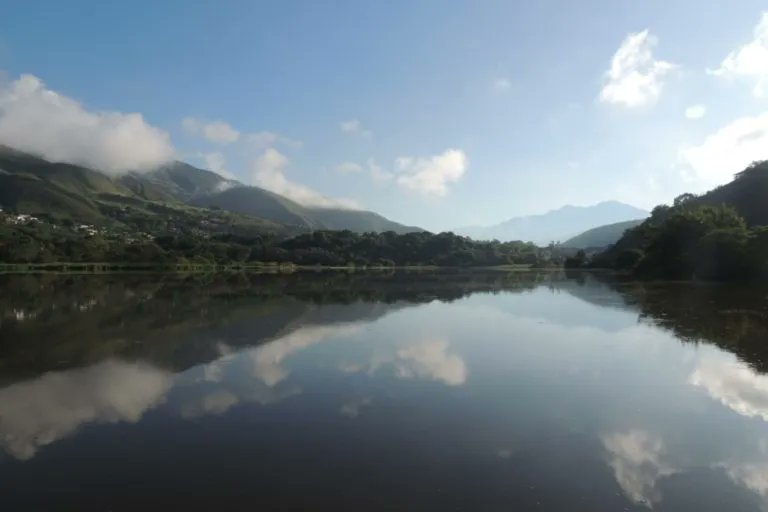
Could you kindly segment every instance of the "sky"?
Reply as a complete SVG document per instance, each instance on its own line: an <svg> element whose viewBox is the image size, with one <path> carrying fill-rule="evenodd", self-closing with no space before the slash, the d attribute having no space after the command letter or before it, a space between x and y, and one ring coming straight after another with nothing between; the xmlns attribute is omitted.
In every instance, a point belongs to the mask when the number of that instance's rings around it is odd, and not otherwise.
<svg viewBox="0 0 768 512"><path fill-rule="evenodd" d="M439 231L463 226L494 224L514 216L541 213L567 204L588 205L612 199L649 209L684 192L702 192L725 183L753 160L768 158L768 6L764 1L620 0L455 1L451 0L220 1L4 1L0 21L0 143L40 154L50 159L92 166L111 174L147 169L176 158L241 181L273 190L307 205L371 209L397 221Z"/></svg>

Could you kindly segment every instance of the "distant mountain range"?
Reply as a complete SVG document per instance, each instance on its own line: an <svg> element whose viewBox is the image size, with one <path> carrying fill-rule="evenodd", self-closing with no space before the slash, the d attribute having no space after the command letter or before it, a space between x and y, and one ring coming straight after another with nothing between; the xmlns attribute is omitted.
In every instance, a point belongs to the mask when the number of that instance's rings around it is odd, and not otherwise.
<svg viewBox="0 0 768 512"><path fill-rule="evenodd" d="M496 239L502 241L520 240L533 242L539 245L546 245L552 242L563 242L587 230L597 227L615 223L642 219L648 216L648 212L630 205L615 201L607 201L591 206L574 206L568 205L543 214L512 218L499 224L485 227L473 227L459 228L454 232L480 240L487 240Z"/></svg>
<svg viewBox="0 0 768 512"><path fill-rule="evenodd" d="M79 221L102 225L119 223L129 209L135 225L137 215L144 216L143 223L159 223L166 217L183 217L186 223L207 225L206 220L211 210L233 212L224 222L231 223L235 232L266 231L285 234L314 230L351 230L359 233L393 231L399 234L424 230L417 227L399 224L373 212L358 210L308 208L273 192L224 178L215 173L177 161L145 173L128 173L116 177L100 171L70 164L55 163L0 145L0 206L20 213L58 215Z"/></svg>

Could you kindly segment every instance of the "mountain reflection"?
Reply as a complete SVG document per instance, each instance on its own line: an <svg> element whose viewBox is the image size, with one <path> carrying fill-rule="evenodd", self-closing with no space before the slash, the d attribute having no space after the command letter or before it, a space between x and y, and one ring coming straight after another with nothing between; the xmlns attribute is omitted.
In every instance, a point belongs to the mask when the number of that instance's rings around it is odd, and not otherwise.
<svg viewBox="0 0 768 512"><path fill-rule="evenodd" d="M56 447L88 449L89 435L150 437L155 428L195 433L184 446L189 451L198 440L218 449L232 441L235 451L223 453L221 459L263 460L312 482L332 463L355 475L374 466L381 482L399 476L425 488L470 486L475 494L501 489L531 505L556 495L554 481L589 503L591 487L600 500L610 494L617 509L718 510L718 500L692 505L691 482L707 481L701 494L740 496L745 511L768 503L768 376L762 373L767 350L757 340L767 331L760 290L746 290L743 296L726 287L674 284L640 284L592 275L478 273L385 275L308 274L300 276L163 277L155 280L140 276L0 277L8 293L0 294L0 449L24 469L56 458ZM304 465L281 465L283 460L302 460ZM266 468L260 476L275 484Z"/></svg>

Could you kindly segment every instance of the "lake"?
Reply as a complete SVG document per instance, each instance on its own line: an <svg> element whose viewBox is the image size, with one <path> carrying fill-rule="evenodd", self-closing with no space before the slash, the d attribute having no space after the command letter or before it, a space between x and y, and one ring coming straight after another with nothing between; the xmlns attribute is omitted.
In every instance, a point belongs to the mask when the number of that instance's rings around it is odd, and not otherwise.
<svg viewBox="0 0 768 512"><path fill-rule="evenodd" d="M160 510L549 511L761 511L768 505L768 288L679 283L640 284L601 275L523 272L330 274L178 276L166 275L0 276L0 510Z"/></svg>

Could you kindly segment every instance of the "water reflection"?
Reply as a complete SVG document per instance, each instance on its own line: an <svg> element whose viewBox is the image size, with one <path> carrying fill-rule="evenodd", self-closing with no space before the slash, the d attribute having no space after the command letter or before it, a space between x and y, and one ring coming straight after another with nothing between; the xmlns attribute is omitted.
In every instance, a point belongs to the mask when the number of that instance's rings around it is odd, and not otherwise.
<svg viewBox="0 0 768 512"><path fill-rule="evenodd" d="M40 448L55 442L72 434L85 423L99 423L137 422L147 410L157 406L163 402L172 382L172 374L143 363L129 363L112 360L107 360L86 368L45 374L35 379L10 385L0 390L0 445L9 454L19 459L26 460L32 458Z"/></svg>
<svg viewBox="0 0 768 512"><path fill-rule="evenodd" d="M643 430L631 430L626 432L608 434L602 437L602 442L609 455L609 464L613 470L617 481L621 488L633 502L651 507L661 500L661 494L657 487L657 483L660 479L675 474L677 470L665 460L666 456L664 443L662 439Z"/></svg>
<svg viewBox="0 0 768 512"><path fill-rule="evenodd" d="M13 293L0 294L0 449L10 457L0 458L0 494L18 509L37 488L70 491L60 508L84 509L77 498L85 494L112 496L129 489L166 496L193 485L198 492L232 497L258 480L258 495L250 496L249 505L269 509L307 509L301 497L310 497L319 508L387 510L395 508L482 510L510 509L573 510L757 510L768 505L768 376L764 375L767 323L760 289L736 291L721 287L627 283L588 275L573 280L559 274L489 274L462 275L320 275L205 278L82 277L63 280L0 277L0 284ZM146 468L142 474L115 469L114 460ZM93 508L116 508L111 500ZM370 496L382 497L378 508Z"/></svg>
<svg viewBox="0 0 768 512"><path fill-rule="evenodd" d="M714 399L741 415L760 418L768 422L768 376L758 374L743 363L725 358L711 356L702 359L690 378L691 384L705 390Z"/></svg>

